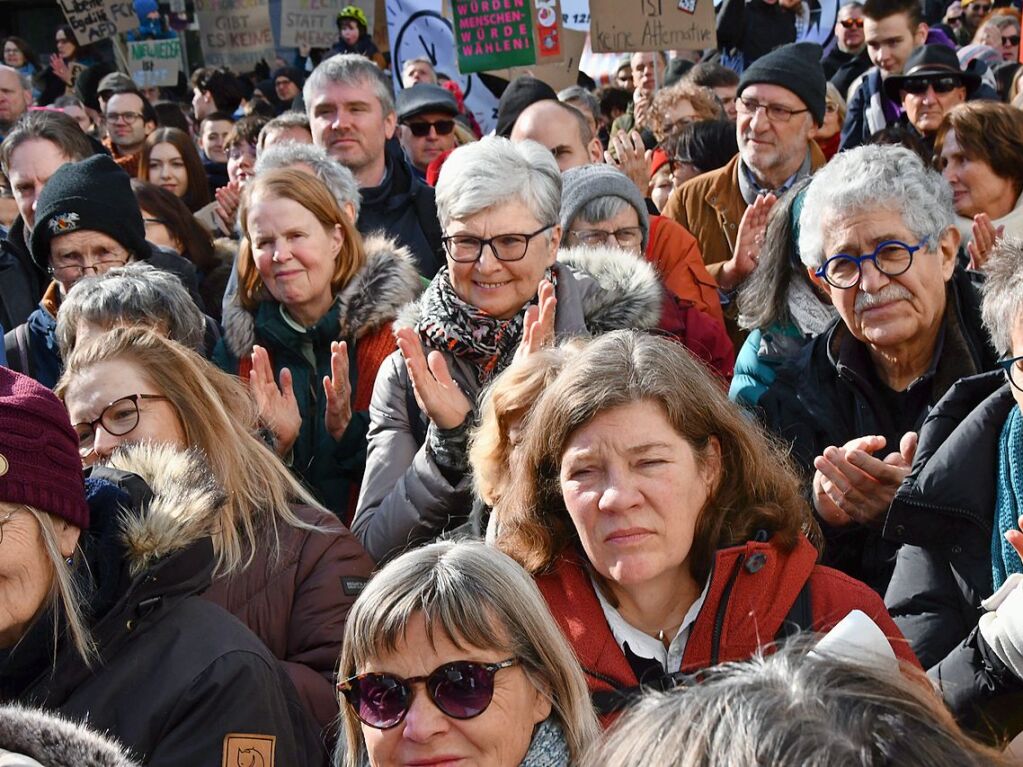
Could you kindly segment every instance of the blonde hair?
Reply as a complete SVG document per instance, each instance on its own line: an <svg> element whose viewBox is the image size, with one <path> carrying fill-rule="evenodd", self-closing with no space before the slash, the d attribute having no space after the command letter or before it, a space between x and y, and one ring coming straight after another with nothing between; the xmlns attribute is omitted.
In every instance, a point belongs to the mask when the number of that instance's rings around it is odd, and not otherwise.
<svg viewBox="0 0 1023 767"><path fill-rule="evenodd" d="M257 551L268 541L272 542L274 558L280 555L279 523L306 530L321 530L300 520L290 508L291 502L320 506L257 435L258 415L250 393L238 379L218 369L200 355L143 327L118 327L73 350L54 392L64 402L76 378L93 365L116 359L132 363L175 408L189 447L203 452L213 474L227 494L227 502L220 508L220 525L213 539L217 557L217 577L249 567Z"/></svg>
<svg viewBox="0 0 1023 767"><path fill-rule="evenodd" d="M339 226L343 234L343 242L339 252L334 259L335 265L331 280L331 294L335 297L352 277L364 267L366 258L361 237L352 222L343 212L328 188L320 179L301 171L290 169L276 169L259 174L246 187L238 212L238 219L242 234L236 266L239 283L238 298L244 308L252 312L264 297L265 286L254 262L248 226L248 211L257 199L282 199L294 201L309 211L327 231Z"/></svg>
<svg viewBox="0 0 1023 767"><path fill-rule="evenodd" d="M696 113L694 121L723 119L723 110L719 101L713 90L682 80L669 87L660 89L654 96L649 113L648 126L658 138L663 139L675 126L667 126L667 111L681 101L689 101Z"/></svg>
<svg viewBox="0 0 1023 767"><path fill-rule="evenodd" d="M517 659L532 684L551 699L552 713L562 727L574 765L598 731L583 671L532 578L510 558L479 542L438 542L404 554L386 565L367 585L347 617L338 679L346 679L361 672L373 659L396 650L414 616L423 615L429 639L443 634L460 648L467 645L483 649L498 649ZM347 744L343 764L347 767L358 767L364 763L364 743L359 722L349 706L342 703L342 715Z"/></svg>

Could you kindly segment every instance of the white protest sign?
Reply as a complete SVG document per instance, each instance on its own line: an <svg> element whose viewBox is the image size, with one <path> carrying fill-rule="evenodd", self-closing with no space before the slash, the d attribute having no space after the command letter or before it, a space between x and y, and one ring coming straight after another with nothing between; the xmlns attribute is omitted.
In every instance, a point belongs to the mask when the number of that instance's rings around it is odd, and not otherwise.
<svg viewBox="0 0 1023 767"><path fill-rule="evenodd" d="M129 69L132 79L141 88L165 86L173 86L177 84L181 61L180 41L176 38L163 40L150 40L127 43Z"/></svg>
<svg viewBox="0 0 1023 767"><path fill-rule="evenodd" d="M360 8L366 15L369 34L373 33L375 12L375 0L280 0L280 47L296 47L303 45L318 48L331 48L338 40L337 14L344 7L354 5Z"/></svg>
<svg viewBox="0 0 1023 767"><path fill-rule="evenodd" d="M206 65L230 67L238 72L251 71L260 60L273 61L275 54L267 0L195 0L195 10L202 50Z"/></svg>

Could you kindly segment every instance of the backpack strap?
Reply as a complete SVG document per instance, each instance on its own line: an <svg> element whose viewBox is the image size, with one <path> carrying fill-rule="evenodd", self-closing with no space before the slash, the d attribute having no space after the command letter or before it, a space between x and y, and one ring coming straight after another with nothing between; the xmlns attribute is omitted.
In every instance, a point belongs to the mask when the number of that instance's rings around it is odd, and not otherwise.
<svg viewBox="0 0 1023 767"><path fill-rule="evenodd" d="M790 610L774 638L776 643L780 644L789 638L799 633L813 630L813 617L811 599L810 583L809 578L804 584Z"/></svg>
<svg viewBox="0 0 1023 767"><path fill-rule="evenodd" d="M22 323L5 335L5 350L8 367L12 370L34 378L34 367L32 363L31 344L31 338L28 330L27 323Z"/></svg>

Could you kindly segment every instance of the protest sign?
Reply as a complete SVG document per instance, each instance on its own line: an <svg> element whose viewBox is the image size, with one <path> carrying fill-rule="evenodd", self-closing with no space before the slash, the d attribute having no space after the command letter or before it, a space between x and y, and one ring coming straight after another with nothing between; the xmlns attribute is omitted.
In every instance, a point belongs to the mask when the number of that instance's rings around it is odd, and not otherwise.
<svg viewBox="0 0 1023 767"><path fill-rule="evenodd" d="M374 0L360 0L356 2L352 0L281 0L280 11L280 47L296 47L303 45L319 48L331 48L338 40L339 35L336 20L338 11L349 5L356 5L366 14L369 34L373 34L375 4Z"/></svg>
<svg viewBox="0 0 1023 767"><path fill-rule="evenodd" d="M716 47L715 23L713 0L590 0L591 22L590 26L591 44L593 52L680 50L692 50Z"/></svg>
<svg viewBox="0 0 1023 767"><path fill-rule="evenodd" d="M536 62L536 49L533 37L533 19L529 0L452 0L454 38L457 49L459 72L466 73L502 69L516 66L531 65Z"/></svg>
<svg viewBox="0 0 1023 767"><path fill-rule="evenodd" d="M586 32L589 32L590 23L589 0L561 0L560 4L561 8L563 27L569 29ZM718 3L724 0L717 0Z"/></svg>
<svg viewBox="0 0 1023 767"><path fill-rule="evenodd" d="M114 24L118 33L123 33L136 29L140 26L140 22L135 10L133 0L105 0L104 4L108 17Z"/></svg>
<svg viewBox="0 0 1023 767"><path fill-rule="evenodd" d="M564 28L562 35L562 48L564 52L564 60L558 63L526 67L513 68L507 71L507 78L511 80L523 75L530 75L547 83L556 91L576 85L580 66L580 62L587 38L587 33Z"/></svg>
<svg viewBox="0 0 1023 767"><path fill-rule="evenodd" d="M239 72L250 71L261 59L271 63L275 55L267 0L195 0L195 10L202 50L206 66L227 66Z"/></svg>
<svg viewBox="0 0 1023 767"><path fill-rule="evenodd" d="M534 26L534 38L536 49L536 65L541 66L561 62L564 58L564 52L562 42L562 24L560 0L531 0Z"/></svg>
<svg viewBox="0 0 1023 767"><path fill-rule="evenodd" d="M59 0L65 16L74 33L75 39L80 46L115 36L118 32L138 27L138 22L131 0Z"/></svg>
<svg viewBox="0 0 1023 767"><path fill-rule="evenodd" d="M129 72L134 82L141 88L177 85L179 72L181 68L181 59L180 40L176 39L136 41L127 43Z"/></svg>

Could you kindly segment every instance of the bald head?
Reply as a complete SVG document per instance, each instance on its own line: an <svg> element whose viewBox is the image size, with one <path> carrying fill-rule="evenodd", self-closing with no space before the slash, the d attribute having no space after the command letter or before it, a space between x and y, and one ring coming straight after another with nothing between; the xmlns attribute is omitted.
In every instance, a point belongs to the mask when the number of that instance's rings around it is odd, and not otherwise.
<svg viewBox="0 0 1023 767"><path fill-rule="evenodd" d="M523 111L515 122L510 138L514 141L533 140L549 149L563 172L571 168L601 161L602 149L599 139L593 135L584 116L572 106L553 100L544 100L532 104Z"/></svg>
<svg viewBox="0 0 1023 767"><path fill-rule="evenodd" d="M5 133L14 122L23 115L32 103L32 95L28 78L13 68L5 65L0 65L0 128Z"/></svg>

